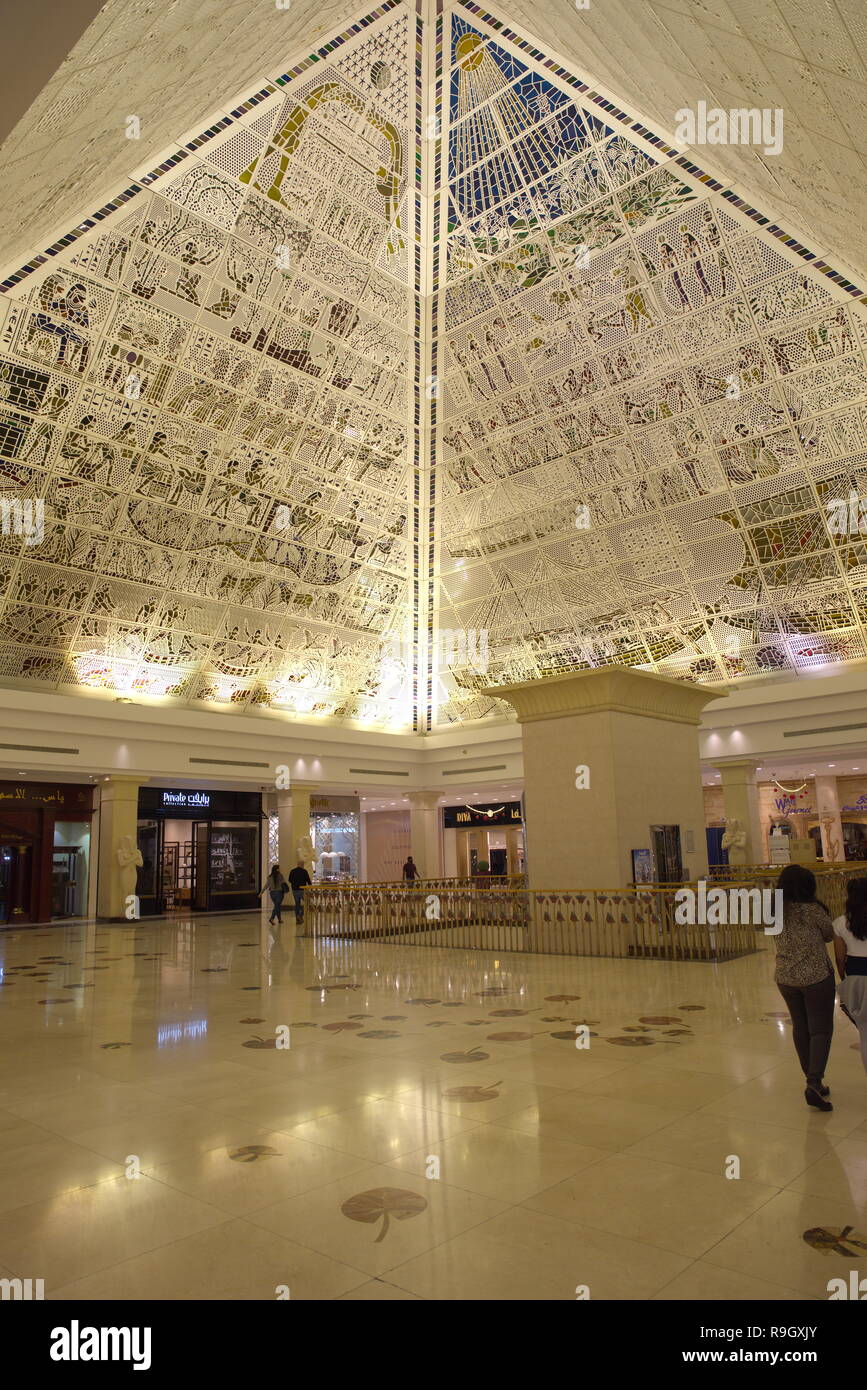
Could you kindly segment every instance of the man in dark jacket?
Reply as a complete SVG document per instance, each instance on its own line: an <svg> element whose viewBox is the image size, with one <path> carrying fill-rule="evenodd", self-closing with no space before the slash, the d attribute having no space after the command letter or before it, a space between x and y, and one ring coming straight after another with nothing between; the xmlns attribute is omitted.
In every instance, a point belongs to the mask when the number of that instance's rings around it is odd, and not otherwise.
<svg viewBox="0 0 867 1390"><path fill-rule="evenodd" d="M410 854L403 866L403 880L412 884L419 876L417 867Z"/></svg>
<svg viewBox="0 0 867 1390"><path fill-rule="evenodd" d="M303 893L305 887L311 885L311 880L303 861L298 861L297 866L290 871L289 882L293 895L295 907L296 923L300 924L303 920Z"/></svg>

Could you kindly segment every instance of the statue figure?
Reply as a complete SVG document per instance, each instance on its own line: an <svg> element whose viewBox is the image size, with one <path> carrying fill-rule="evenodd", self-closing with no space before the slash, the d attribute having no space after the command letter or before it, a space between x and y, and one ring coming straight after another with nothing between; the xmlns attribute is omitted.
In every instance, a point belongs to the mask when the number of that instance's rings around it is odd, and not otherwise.
<svg viewBox="0 0 867 1390"><path fill-rule="evenodd" d="M834 836L836 817L834 813L825 813L820 816L820 822L822 829L822 839L826 849L824 856L825 862L837 862L845 858L840 852L840 843Z"/></svg>
<svg viewBox="0 0 867 1390"><path fill-rule="evenodd" d="M733 818L727 825L721 843L722 849L728 851L729 864L742 865L746 863L746 834L738 818Z"/></svg>
<svg viewBox="0 0 867 1390"><path fill-rule="evenodd" d="M313 843L309 833L299 839L296 849L297 856L297 860L302 863L312 877L315 864L315 853Z"/></svg>
<svg viewBox="0 0 867 1390"><path fill-rule="evenodd" d="M122 896L125 900L136 893L137 881L137 869L143 865L143 858L139 849L134 847L130 835L122 836L116 855L119 866L119 873Z"/></svg>

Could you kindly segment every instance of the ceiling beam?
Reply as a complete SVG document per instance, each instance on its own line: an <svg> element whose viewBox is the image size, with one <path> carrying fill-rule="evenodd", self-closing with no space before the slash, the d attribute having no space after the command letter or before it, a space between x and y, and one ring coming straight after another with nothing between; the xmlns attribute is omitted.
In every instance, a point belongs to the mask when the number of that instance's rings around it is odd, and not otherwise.
<svg viewBox="0 0 867 1390"><path fill-rule="evenodd" d="M60 5L54 0L0 0L0 24L3 34L2 81L0 85L0 145L5 140L103 7L105 0L66 0Z"/></svg>

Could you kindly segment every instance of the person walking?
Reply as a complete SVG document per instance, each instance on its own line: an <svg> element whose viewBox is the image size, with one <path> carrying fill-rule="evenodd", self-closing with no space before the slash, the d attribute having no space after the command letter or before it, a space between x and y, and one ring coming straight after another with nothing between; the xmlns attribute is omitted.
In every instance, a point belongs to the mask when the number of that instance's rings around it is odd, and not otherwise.
<svg viewBox="0 0 867 1390"><path fill-rule="evenodd" d="M402 874L403 880L412 883L419 878L418 870L411 855L409 855L403 866Z"/></svg>
<svg viewBox="0 0 867 1390"><path fill-rule="evenodd" d="M289 884L293 893L296 923L300 925L303 921L303 897L305 887L311 885L312 881L303 861L299 860L295 868L290 871L289 878Z"/></svg>
<svg viewBox="0 0 867 1390"><path fill-rule="evenodd" d="M834 979L826 947L834 935L830 914L816 898L816 879L812 872L802 865L791 864L782 870L776 885L783 895L783 923L781 932L775 937L776 951L775 981L791 1015L794 1045L806 1080L805 1098L808 1105L826 1112L834 1108L827 1098L830 1089L822 1083L831 1045L835 999Z"/></svg>
<svg viewBox="0 0 867 1390"><path fill-rule="evenodd" d="M275 924L282 925L282 917L281 912L283 900L288 887L278 865L274 864L260 893L260 898L267 889L272 900L272 910L269 920L269 924Z"/></svg>
<svg viewBox="0 0 867 1390"><path fill-rule="evenodd" d="M858 1029L862 1059L867 1071L867 878L849 880L845 912L833 922L835 956L840 979L839 992L841 1007Z"/></svg>

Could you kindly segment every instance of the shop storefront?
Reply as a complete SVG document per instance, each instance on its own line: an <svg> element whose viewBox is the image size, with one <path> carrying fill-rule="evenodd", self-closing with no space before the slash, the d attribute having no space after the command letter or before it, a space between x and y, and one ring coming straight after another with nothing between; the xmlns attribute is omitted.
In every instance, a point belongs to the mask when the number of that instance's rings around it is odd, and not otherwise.
<svg viewBox="0 0 867 1390"><path fill-rule="evenodd" d="M855 795L850 803L841 806L841 823L844 840L845 859L861 861L867 858L867 794Z"/></svg>
<svg viewBox="0 0 867 1390"><path fill-rule="evenodd" d="M481 871L497 875L515 875L523 873L525 865L524 830L520 802L509 802L445 807L442 812L444 865L446 876L470 877Z"/></svg>
<svg viewBox="0 0 867 1390"><path fill-rule="evenodd" d="M142 917L180 911L220 911L256 908L259 904L258 890L261 886L261 842L263 819L260 793L143 787L139 793L138 848L142 857L137 887Z"/></svg>
<svg viewBox="0 0 867 1390"><path fill-rule="evenodd" d="M313 795L310 804L310 833L313 844L315 865L313 877L315 882L357 882L359 877L359 853L360 811L358 798L350 797Z"/></svg>
<svg viewBox="0 0 867 1390"><path fill-rule="evenodd" d="M93 805L93 789L91 785L25 782L0 782L0 926L47 921L53 918L81 917L87 915Z"/></svg>

